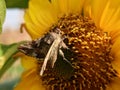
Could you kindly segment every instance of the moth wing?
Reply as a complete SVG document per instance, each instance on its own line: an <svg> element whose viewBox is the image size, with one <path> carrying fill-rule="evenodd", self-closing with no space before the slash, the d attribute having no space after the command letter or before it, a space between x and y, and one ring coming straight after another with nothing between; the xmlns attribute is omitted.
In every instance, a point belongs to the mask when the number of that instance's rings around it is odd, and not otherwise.
<svg viewBox="0 0 120 90"><path fill-rule="evenodd" d="M56 63L57 57L57 56L59 45L61 41L61 38L59 37L55 39L50 48L44 60L43 64L41 68L40 75L42 76L46 68L48 62L50 59L51 65L53 68L55 61Z"/></svg>
<svg viewBox="0 0 120 90"><path fill-rule="evenodd" d="M56 75L60 76L58 77L63 77L65 79L69 79L73 74L74 70L71 63L64 57L64 55L59 53L56 61L54 66L54 70L56 73Z"/></svg>

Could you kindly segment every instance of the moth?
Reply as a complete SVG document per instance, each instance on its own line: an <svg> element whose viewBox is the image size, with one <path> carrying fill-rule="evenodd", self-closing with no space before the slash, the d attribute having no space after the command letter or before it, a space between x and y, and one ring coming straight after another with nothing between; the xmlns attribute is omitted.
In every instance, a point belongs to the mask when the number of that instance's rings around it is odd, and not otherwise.
<svg viewBox="0 0 120 90"><path fill-rule="evenodd" d="M65 78L65 79L69 79L73 74L74 69L73 69L72 65L68 59L67 58L66 54L70 54L71 52L70 50L64 42L64 41L66 38L66 37L62 35L60 30L59 29L55 29L55 30L49 32L42 37L32 41L30 41L20 45L19 48L20 51L29 56L35 57L38 60L43 60L43 64L40 71L40 76L42 76L43 75L45 70L46 70L47 65L49 64L50 68L51 69L52 69L57 72L59 76Z"/></svg>

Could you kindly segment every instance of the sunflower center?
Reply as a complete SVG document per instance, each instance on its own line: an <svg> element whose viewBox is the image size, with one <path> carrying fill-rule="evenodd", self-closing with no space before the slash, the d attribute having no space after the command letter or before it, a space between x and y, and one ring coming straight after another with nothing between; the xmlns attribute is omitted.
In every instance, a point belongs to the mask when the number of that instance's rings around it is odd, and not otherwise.
<svg viewBox="0 0 120 90"><path fill-rule="evenodd" d="M71 55L67 55L66 58L70 61L74 68L74 75L68 80L64 80L63 78L57 77L54 73L49 72L49 70L46 72L45 73L42 78L43 80L43 84L47 85L50 90L93 90L104 90L109 83L111 83L112 79L117 75L116 71L114 70L111 64L111 63L113 60L113 58L111 54L110 53L112 44L111 43L111 39L108 35L108 34L104 32L100 29L96 27L94 22L89 18L87 17L83 17L79 15L70 15L66 16L63 16L54 27L51 28L54 29L58 28L63 32L61 33L67 37L64 41L68 47L72 52L72 54Z"/></svg>

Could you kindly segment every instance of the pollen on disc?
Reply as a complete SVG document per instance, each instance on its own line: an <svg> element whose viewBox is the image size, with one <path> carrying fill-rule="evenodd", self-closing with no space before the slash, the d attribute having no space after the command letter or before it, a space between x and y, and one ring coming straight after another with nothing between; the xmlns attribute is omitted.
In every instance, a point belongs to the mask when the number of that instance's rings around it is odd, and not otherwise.
<svg viewBox="0 0 120 90"><path fill-rule="evenodd" d="M111 50L112 45L111 41L111 37L109 37L107 33L102 31L100 28L96 27L96 26L92 19L91 19L87 17L82 17L81 15L77 14L74 15L72 14L68 15L66 15L59 19L59 20L51 29L51 31L56 29L60 29L62 33L61 34L66 37L67 40L63 42L65 42L65 43L72 52L70 55L66 55L66 53L64 53L66 58L68 59L74 68L74 72L73 76L69 79L67 80L61 77L57 77L55 73L51 70L49 68L45 70L45 72L43 76L41 77L43 82L43 85L46 85L47 90L105 90L108 84L110 84L114 78L115 77L117 76L117 73L112 66L111 63L114 59L110 52ZM41 64L39 64L39 69L41 68Z"/></svg>

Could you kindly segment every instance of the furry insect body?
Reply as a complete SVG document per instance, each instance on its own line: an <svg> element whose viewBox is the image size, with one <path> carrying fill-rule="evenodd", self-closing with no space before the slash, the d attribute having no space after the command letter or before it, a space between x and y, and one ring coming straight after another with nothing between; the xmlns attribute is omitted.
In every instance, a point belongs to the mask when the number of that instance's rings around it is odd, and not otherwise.
<svg viewBox="0 0 120 90"><path fill-rule="evenodd" d="M71 63L66 58L64 54L64 50L70 51L69 50L69 49L66 45L63 40L65 39L64 35L63 37L60 30L58 29L55 30L48 33L42 37L38 39L24 43L25 44L20 45L19 50L25 54L29 56L31 56L37 58L37 60L44 60L43 64L40 71L40 76L42 76L43 75L45 70L46 70L46 67L49 61L49 65L51 68L52 69L58 73L58 76L60 76L64 78L70 78L73 72L73 68ZM69 69L71 70L68 70Z"/></svg>

